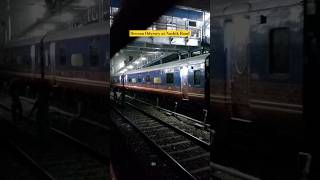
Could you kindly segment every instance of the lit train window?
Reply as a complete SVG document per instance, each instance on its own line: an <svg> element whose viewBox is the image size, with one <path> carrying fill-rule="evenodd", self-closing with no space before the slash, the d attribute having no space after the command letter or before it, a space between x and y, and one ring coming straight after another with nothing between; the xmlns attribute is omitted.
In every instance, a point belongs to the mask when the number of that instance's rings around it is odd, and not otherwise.
<svg viewBox="0 0 320 180"><path fill-rule="evenodd" d="M93 66L97 66L99 63L99 49L96 47L91 46L89 47L90 51L90 65Z"/></svg>
<svg viewBox="0 0 320 180"><path fill-rule="evenodd" d="M161 77L154 77L154 84L161 84Z"/></svg>
<svg viewBox="0 0 320 180"><path fill-rule="evenodd" d="M83 66L84 62L83 57L84 56L80 53L76 54L72 54L71 59L71 65L74 66L79 67Z"/></svg>
<svg viewBox="0 0 320 180"><path fill-rule="evenodd" d="M150 82L151 80L150 75L147 75L146 78L146 82Z"/></svg>
<svg viewBox="0 0 320 180"><path fill-rule="evenodd" d="M132 83L136 83L137 82L136 78L132 78Z"/></svg>
<svg viewBox="0 0 320 180"><path fill-rule="evenodd" d="M60 48L59 51L60 59L59 57L60 65L66 65L66 57L65 48Z"/></svg>
<svg viewBox="0 0 320 180"><path fill-rule="evenodd" d="M287 28L275 28L277 29L272 29L270 32L270 56L269 69L270 73L288 73L289 71L289 29Z"/></svg>
<svg viewBox="0 0 320 180"><path fill-rule="evenodd" d="M167 73L166 76L166 80L167 84L173 84L174 82L174 74L172 73Z"/></svg>
<svg viewBox="0 0 320 180"><path fill-rule="evenodd" d="M201 81L201 71L199 70L195 70L194 73L194 85L200 85Z"/></svg>

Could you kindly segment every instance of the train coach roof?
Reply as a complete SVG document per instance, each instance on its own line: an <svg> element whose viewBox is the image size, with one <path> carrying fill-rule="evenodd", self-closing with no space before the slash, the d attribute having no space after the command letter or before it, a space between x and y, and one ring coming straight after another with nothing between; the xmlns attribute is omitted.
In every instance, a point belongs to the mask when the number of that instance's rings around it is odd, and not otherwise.
<svg viewBox="0 0 320 180"><path fill-rule="evenodd" d="M57 40L72 39L82 37L84 37L96 35L108 35L110 30L107 23L96 23L94 24L87 25L77 28L69 29L61 31L56 31L48 34L44 40L44 42L57 41Z"/></svg>
<svg viewBox="0 0 320 180"><path fill-rule="evenodd" d="M124 74L132 74L145 72L149 72L151 71L163 69L176 67L179 66L187 65L196 64L204 62L209 55L210 54L205 54L201 55L185 59L183 59L179 61L175 61L158 65L153 66L140 69L136 70L128 71ZM115 74L118 75L120 74Z"/></svg>
<svg viewBox="0 0 320 180"><path fill-rule="evenodd" d="M34 37L32 38L21 39L13 40L9 41L6 45L6 47L15 47L24 46L31 45L29 46L40 43L41 39L41 37Z"/></svg>
<svg viewBox="0 0 320 180"><path fill-rule="evenodd" d="M95 23L96 24L92 24L77 28L64 30L59 31L55 31L47 34L44 40L44 42L57 41L55 40L72 39L81 37L85 37L95 35L104 35L109 34L109 29L107 24ZM40 43L40 42L43 37L44 36L39 36L41 37L35 37L22 39L18 39L9 41L6 45L6 47L17 47L21 46L32 45Z"/></svg>

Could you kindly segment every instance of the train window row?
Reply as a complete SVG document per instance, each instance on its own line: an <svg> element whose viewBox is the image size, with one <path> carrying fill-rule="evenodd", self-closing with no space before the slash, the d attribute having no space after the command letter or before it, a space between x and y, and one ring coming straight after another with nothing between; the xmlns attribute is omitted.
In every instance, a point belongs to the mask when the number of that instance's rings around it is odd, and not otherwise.
<svg viewBox="0 0 320 180"><path fill-rule="evenodd" d="M99 48L91 45L89 47L89 65L95 67L99 65L99 58L100 60L99 52ZM84 65L84 61L85 61L83 54L79 53L75 53L71 55L71 65L76 67L80 67ZM63 47L62 46L59 50L59 63L62 67L63 66L67 65L67 60L66 49Z"/></svg>
<svg viewBox="0 0 320 180"><path fill-rule="evenodd" d="M78 67L82 67L84 64L84 59L83 54L79 53L76 53L71 55L70 62L71 66ZM11 59L11 63L13 64L22 65L30 65L31 63L31 57L27 56L22 56L18 55ZM90 50L90 65L93 66L98 66L99 64L99 53L98 48L91 47ZM66 66L67 64L67 56L64 48L60 48L59 51L59 58L58 58L60 66ZM45 53L45 66L49 66L50 64L51 59L49 51L46 50ZM38 63L40 64L40 58L36 58L38 59Z"/></svg>
<svg viewBox="0 0 320 180"><path fill-rule="evenodd" d="M141 78L139 75L137 78L130 78L129 76L128 81L130 83L138 83L147 82L151 82L151 78L150 75L146 75L146 77L145 78ZM201 70L195 70L193 74L193 84L196 85L200 85L201 83ZM166 73L166 84L174 84L174 73ZM153 83L156 84L160 84L162 83L161 78L162 77L153 77ZM114 81L118 82L117 80Z"/></svg>
<svg viewBox="0 0 320 180"><path fill-rule="evenodd" d="M30 65L31 58L28 58L28 56L21 56L19 55L15 57L16 58L11 59L11 63L13 64L20 65Z"/></svg>

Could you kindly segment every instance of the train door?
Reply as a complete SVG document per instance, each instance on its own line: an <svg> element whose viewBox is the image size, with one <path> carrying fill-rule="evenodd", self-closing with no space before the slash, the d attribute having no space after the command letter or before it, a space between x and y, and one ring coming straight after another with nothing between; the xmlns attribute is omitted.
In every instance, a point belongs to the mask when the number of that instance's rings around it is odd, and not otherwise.
<svg viewBox="0 0 320 180"><path fill-rule="evenodd" d="M50 66L49 68L50 74L51 74L53 79L55 79L55 70L56 66L55 61L55 45L57 44L53 43L50 43L50 48L49 46L50 50L49 48L50 53L48 54L50 54L50 58L49 58L50 60L50 64L49 62Z"/></svg>
<svg viewBox="0 0 320 180"><path fill-rule="evenodd" d="M32 45L30 49L31 64L31 72L34 76L35 72L36 60L36 50L35 45Z"/></svg>
<svg viewBox="0 0 320 180"><path fill-rule="evenodd" d="M231 20L226 21L224 27L224 40L226 57L227 69L227 93L231 98L231 104L232 102L231 111L231 116L234 118L247 119L249 116L249 106L248 102L249 94L249 58L248 54L249 46L249 33L250 29L249 16L241 14L239 15L233 16Z"/></svg>
<svg viewBox="0 0 320 180"><path fill-rule="evenodd" d="M181 84L181 88L182 96L183 100L187 100L189 99L188 92L188 85L189 87L188 78L188 68L187 66L183 66L180 70Z"/></svg>

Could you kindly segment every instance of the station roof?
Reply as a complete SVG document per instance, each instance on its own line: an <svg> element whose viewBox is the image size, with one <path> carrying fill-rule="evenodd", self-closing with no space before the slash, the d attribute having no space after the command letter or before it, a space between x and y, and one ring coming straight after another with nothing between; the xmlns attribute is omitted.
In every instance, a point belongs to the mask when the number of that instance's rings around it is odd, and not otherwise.
<svg viewBox="0 0 320 180"><path fill-rule="evenodd" d="M98 1L90 0L30 0L26 1L16 0L10 0L4 1L0 1L0 20L1 24L7 24L7 18L9 13L11 17L12 30L12 34L13 38L17 37L26 36L32 36L44 34L49 31L56 29L64 29L68 27L76 17L86 12L87 9L96 5ZM198 9L209 11L210 7L210 0L183 0L185 1L180 1L178 5ZM190 18L194 17L195 18L199 16L196 11L190 13L190 10L180 9L176 9L176 11L172 11L169 13L175 13L174 16L181 16L188 11ZM119 6L122 0L106 0L105 3L111 2L112 6ZM9 9L7 1L10 4Z"/></svg>
<svg viewBox="0 0 320 180"><path fill-rule="evenodd" d="M12 16L11 17L12 34L13 38L39 36L43 35L47 32L54 30L64 29L68 28L77 16L79 16L85 12L89 8L95 6L97 1L89 0L30 0L26 1L16 0L10 0L8 1L1 1L0 8L0 21L3 23L8 24L8 15Z"/></svg>
<svg viewBox="0 0 320 180"><path fill-rule="evenodd" d="M179 5L187 7L192 7L192 8L204 10L209 11L210 9L210 0L185 0L178 2L177 6L178 5ZM121 0L111 0L111 5L115 7L120 7L121 5Z"/></svg>

